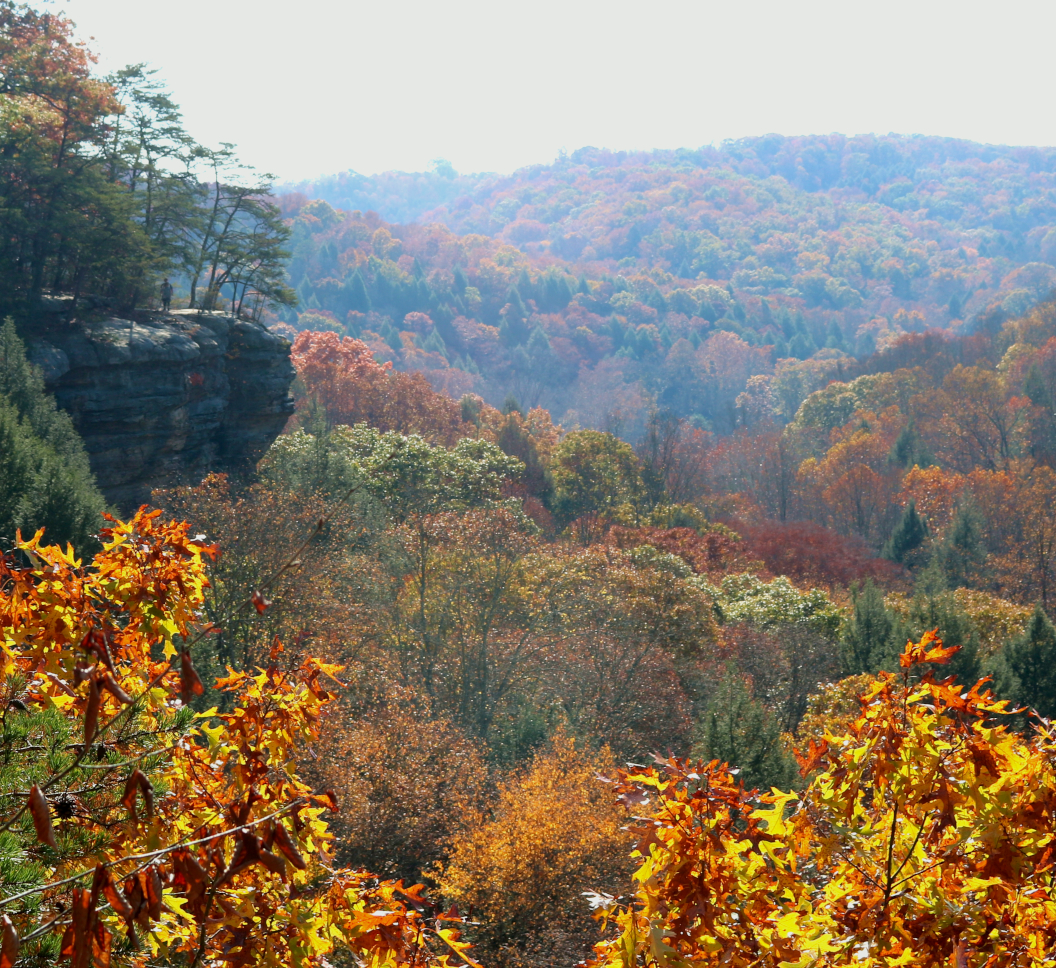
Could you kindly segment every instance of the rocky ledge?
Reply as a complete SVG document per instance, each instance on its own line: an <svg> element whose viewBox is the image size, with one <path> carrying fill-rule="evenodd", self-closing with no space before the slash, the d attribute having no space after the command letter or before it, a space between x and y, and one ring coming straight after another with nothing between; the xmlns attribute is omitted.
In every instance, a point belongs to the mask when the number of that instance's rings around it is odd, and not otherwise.
<svg viewBox="0 0 1056 968"><path fill-rule="evenodd" d="M178 311L168 314L137 314L134 319L107 318L52 327L27 345L32 359L42 368L48 389L72 418L85 443L98 484L109 501L125 512L149 501L153 488L197 483L211 471L237 472L255 462L280 432L294 408L290 388L295 375L287 341L260 324L217 313Z"/></svg>

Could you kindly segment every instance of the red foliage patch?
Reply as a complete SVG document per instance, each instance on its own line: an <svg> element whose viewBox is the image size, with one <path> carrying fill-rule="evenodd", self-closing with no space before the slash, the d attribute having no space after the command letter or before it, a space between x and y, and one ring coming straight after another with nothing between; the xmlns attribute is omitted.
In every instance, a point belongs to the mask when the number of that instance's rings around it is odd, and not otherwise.
<svg viewBox="0 0 1056 968"><path fill-rule="evenodd" d="M703 535L691 528L685 527L666 529L647 527L632 528L614 525L609 531L606 542L624 550L647 545L682 558L697 574L744 570L750 556L746 554L746 548L736 537L722 531L709 532Z"/></svg>
<svg viewBox="0 0 1056 968"><path fill-rule="evenodd" d="M874 556L866 542L858 537L844 536L812 522L789 522L765 521L756 526L742 521L731 521L730 526L743 536L745 557L762 561L770 574L787 576L798 583L809 585L847 585L870 578L884 587L899 584L903 571L894 563Z"/></svg>

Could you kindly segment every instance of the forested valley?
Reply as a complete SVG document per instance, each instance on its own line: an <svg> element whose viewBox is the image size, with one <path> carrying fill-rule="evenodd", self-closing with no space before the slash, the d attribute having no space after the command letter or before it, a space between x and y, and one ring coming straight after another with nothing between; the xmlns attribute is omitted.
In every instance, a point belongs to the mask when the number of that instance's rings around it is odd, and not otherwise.
<svg viewBox="0 0 1056 968"><path fill-rule="evenodd" d="M1051 965L1056 929L1052 884L1056 828L1056 306L1052 153L926 138L762 138L694 151L617 154L590 149L508 176L460 176L443 163L423 175L343 176L283 189L190 138L166 89L143 65L100 78L69 20L0 0L0 302L7 318L0 336L0 965L149 966L561 966ZM253 466L160 487L142 508L110 507L71 415L57 405L32 354L44 336L112 317L154 328L218 315L286 335L295 376L290 421Z"/></svg>

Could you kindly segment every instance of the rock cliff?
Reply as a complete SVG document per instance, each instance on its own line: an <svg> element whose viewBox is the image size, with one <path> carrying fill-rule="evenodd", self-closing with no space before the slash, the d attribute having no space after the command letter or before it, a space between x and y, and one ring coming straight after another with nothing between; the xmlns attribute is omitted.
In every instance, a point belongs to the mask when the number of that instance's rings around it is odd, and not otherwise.
<svg viewBox="0 0 1056 968"><path fill-rule="evenodd" d="M124 512L148 501L153 488L197 483L210 471L236 472L258 459L282 429L293 409L290 387L296 373L289 358L289 342L258 324L218 313L179 311L168 314L136 314L134 319L107 318L50 326L27 344L31 357L43 370L48 389L71 415L86 445L99 486L108 499Z"/></svg>

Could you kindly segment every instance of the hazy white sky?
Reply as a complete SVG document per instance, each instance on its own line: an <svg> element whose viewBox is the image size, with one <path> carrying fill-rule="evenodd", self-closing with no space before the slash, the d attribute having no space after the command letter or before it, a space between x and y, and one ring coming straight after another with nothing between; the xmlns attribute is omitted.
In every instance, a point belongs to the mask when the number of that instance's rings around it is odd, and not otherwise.
<svg viewBox="0 0 1056 968"><path fill-rule="evenodd" d="M447 158L460 171L508 171L586 145L617 149L690 147L758 133L899 132L954 136L995 143L1056 145L1051 39L1056 27L1056 2L893 0L695 0L538 0L514 3L507 0L280 0L55 0L93 40L103 71L141 60L159 69L182 105L190 132L204 143L235 142L245 161L288 180L341 171L422 170L435 158Z"/></svg>

